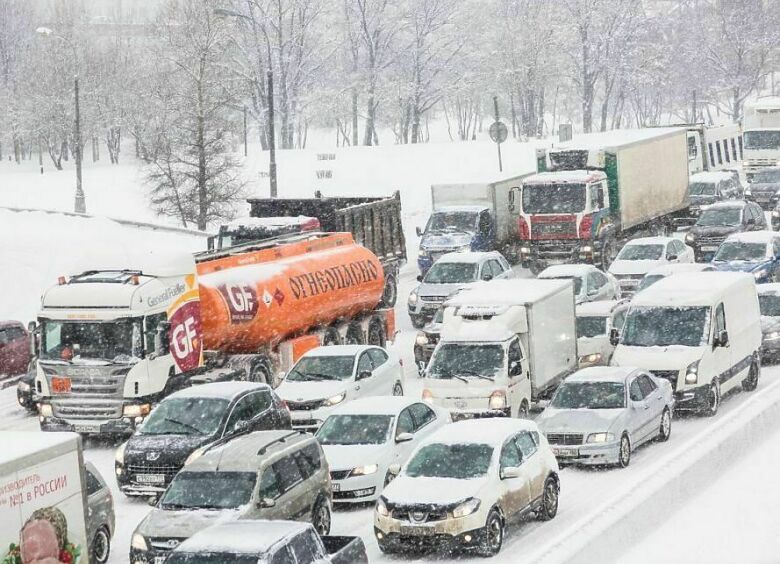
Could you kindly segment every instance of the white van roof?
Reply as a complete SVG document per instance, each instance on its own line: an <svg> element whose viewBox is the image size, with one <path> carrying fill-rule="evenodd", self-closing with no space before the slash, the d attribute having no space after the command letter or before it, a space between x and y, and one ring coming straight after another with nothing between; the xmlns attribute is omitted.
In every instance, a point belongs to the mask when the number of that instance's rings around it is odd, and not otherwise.
<svg viewBox="0 0 780 564"><path fill-rule="evenodd" d="M464 289L447 301L447 306L478 305L502 305L506 306L533 303L537 302L549 296L557 293L568 286L573 287L572 281L568 279L502 279L476 284Z"/></svg>
<svg viewBox="0 0 780 564"><path fill-rule="evenodd" d="M641 292L637 293L632 301L632 306L682 306L711 305L715 302L722 299L724 293L738 286L747 285L755 285L754 278L748 274L739 272L696 272L692 273L680 273L664 278Z"/></svg>

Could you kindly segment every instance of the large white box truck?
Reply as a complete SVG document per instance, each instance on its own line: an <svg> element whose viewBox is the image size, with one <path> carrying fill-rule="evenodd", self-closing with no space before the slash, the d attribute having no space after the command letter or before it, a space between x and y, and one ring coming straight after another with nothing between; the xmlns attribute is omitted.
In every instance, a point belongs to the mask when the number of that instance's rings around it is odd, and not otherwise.
<svg viewBox="0 0 780 564"><path fill-rule="evenodd" d="M780 96L766 96L745 103L742 123L743 137L743 169L749 182L753 176L759 170L780 165Z"/></svg>
<svg viewBox="0 0 780 564"><path fill-rule="evenodd" d="M575 301L572 280L509 279L485 282L463 290L445 302L441 338L423 375L423 399L451 410L454 419L500 416L524 417L535 402L548 396L564 378L577 368Z"/></svg>

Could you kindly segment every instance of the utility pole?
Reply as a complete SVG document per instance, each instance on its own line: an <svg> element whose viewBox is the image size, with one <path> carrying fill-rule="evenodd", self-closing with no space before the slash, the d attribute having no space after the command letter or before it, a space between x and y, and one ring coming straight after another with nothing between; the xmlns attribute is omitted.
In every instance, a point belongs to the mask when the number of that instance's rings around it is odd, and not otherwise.
<svg viewBox="0 0 780 564"><path fill-rule="evenodd" d="M498 156L499 170L501 173L503 169L502 166L501 143L503 139L496 141ZM497 95L493 97L495 119L495 123L500 123L499 115L499 111ZM503 137L506 138L506 132Z"/></svg>
<svg viewBox="0 0 780 564"><path fill-rule="evenodd" d="M275 139L274 114L273 74L271 70L267 70L268 110L269 160L270 192L270 198L277 198L277 170L275 154Z"/></svg>
<svg viewBox="0 0 780 564"><path fill-rule="evenodd" d="M76 170L77 182L74 206L75 213L86 213L85 197L82 185L82 155L81 142L80 119L79 84L79 79L77 75L74 80L75 114L75 127L76 149Z"/></svg>
<svg viewBox="0 0 780 564"><path fill-rule="evenodd" d="M244 151L244 155L246 158L248 154L247 143L247 108L245 104L243 107L243 131Z"/></svg>

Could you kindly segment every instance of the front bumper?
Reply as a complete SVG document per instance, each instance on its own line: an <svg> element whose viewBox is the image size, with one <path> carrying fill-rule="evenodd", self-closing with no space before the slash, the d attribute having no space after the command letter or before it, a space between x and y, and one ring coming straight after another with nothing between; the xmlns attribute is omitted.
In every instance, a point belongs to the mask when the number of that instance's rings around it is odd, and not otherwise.
<svg viewBox="0 0 780 564"><path fill-rule="evenodd" d="M375 501L381 493L384 482L385 472L381 466L378 471L373 474L365 476L357 476L340 479L334 479L331 474L332 495L334 503L363 503ZM338 472L332 470L332 474Z"/></svg>
<svg viewBox="0 0 780 564"><path fill-rule="evenodd" d="M441 306L444 300L440 302L423 302L422 300L418 299L417 303L413 306L409 304L408 309L409 317L417 321L423 321L420 325L424 325L432 320Z"/></svg>
<svg viewBox="0 0 780 564"><path fill-rule="evenodd" d="M82 420L65 420L53 416L49 417L39 416L40 430L50 432L57 432L66 431L90 435L129 435L133 434L136 428L143 420L142 418L134 418L124 417L120 419L106 420L94 420L90 419ZM141 419L141 421L136 422L136 419Z"/></svg>
<svg viewBox="0 0 780 564"><path fill-rule="evenodd" d="M375 537L379 543L389 548L400 551L407 550L426 550L467 549L478 546L482 538L487 517L482 508L473 514L459 518L448 517L442 520L417 524L409 521L397 519L390 516L382 516L375 513L374 526Z"/></svg>
<svg viewBox="0 0 780 564"><path fill-rule="evenodd" d="M163 564L166 559L169 555L171 551L153 550L155 549L145 551L130 547L129 560L130 564Z"/></svg>
<svg viewBox="0 0 780 564"><path fill-rule="evenodd" d="M453 422L472 419L479 419L501 417L510 417L510 407L502 409L465 410L450 409L450 411Z"/></svg>
<svg viewBox="0 0 780 564"><path fill-rule="evenodd" d="M343 402L331 407L322 407L312 410L290 410L292 428L295 430L301 430L313 433L317 431L322 424L336 407L343 404Z"/></svg>
<svg viewBox="0 0 780 564"><path fill-rule="evenodd" d="M563 464L594 465L617 464L619 460L620 440L601 443L590 443L578 445L550 445L551 449L559 462Z"/></svg>
<svg viewBox="0 0 780 564"><path fill-rule="evenodd" d="M535 263L543 263L547 265L570 263L592 263L596 254L595 246L591 242L578 239L553 239L549 240L525 240L520 242L520 255L522 264ZM585 251L584 247L589 247L591 251Z"/></svg>

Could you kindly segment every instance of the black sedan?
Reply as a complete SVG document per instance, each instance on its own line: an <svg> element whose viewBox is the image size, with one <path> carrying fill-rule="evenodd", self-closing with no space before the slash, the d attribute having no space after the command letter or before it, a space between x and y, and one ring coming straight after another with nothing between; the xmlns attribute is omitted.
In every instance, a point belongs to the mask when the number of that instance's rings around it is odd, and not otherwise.
<svg viewBox="0 0 780 564"><path fill-rule="evenodd" d="M184 465L188 457L198 448L217 442L225 442L243 433L260 430L291 429L290 414L284 403L268 385L248 382L220 382L195 386L176 392L160 402L133 436L117 449L115 464L117 481L121 491L127 495L156 496L163 492L173 478Z"/></svg>

